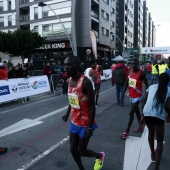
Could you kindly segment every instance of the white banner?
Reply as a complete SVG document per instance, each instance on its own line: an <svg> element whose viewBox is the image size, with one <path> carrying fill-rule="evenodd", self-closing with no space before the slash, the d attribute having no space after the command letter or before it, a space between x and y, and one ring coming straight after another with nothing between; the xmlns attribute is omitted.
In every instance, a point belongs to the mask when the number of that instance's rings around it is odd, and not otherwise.
<svg viewBox="0 0 170 170"><path fill-rule="evenodd" d="M141 49L142 53L143 54L170 54L170 47L142 47L142 51Z"/></svg>
<svg viewBox="0 0 170 170"><path fill-rule="evenodd" d="M112 70L110 69L106 69L108 70L103 70L103 76L101 76L101 80L107 80L111 78L112 76Z"/></svg>
<svg viewBox="0 0 170 170"><path fill-rule="evenodd" d="M50 91L49 81L48 80L47 76L33 76L35 77L25 78L21 78L5 80L0 80L0 103L25 97L42 93Z"/></svg>

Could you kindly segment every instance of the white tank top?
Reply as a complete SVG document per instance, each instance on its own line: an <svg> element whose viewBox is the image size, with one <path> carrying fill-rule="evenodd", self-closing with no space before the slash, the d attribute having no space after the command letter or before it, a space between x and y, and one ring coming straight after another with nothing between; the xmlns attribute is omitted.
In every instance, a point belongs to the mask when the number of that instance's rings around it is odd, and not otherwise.
<svg viewBox="0 0 170 170"><path fill-rule="evenodd" d="M89 76L89 71L93 68L87 68L85 71L85 76L91 81L93 88L94 91L95 89L95 87L94 82L91 76Z"/></svg>

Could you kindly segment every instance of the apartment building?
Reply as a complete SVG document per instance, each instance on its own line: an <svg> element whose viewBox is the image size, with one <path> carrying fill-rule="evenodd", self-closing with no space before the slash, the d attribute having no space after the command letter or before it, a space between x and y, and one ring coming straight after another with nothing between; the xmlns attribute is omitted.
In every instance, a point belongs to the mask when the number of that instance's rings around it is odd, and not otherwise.
<svg viewBox="0 0 170 170"><path fill-rule="evenodd" d="M8 30L23 29L27 29L35 31L39 33L42 37L46 37L46 43L41 47L33 54L32 54L34 58L62 60L67 56L72 54L72 50L70 42L67 36L69 35L71 41L77 48L77 52L83 61L91 59L86 55L86 50L91 48L91 31L93 31L97 38L97 56L105 61L109 61L112 56L113 52L116 48L116 28L118 28L118 11L117 0L88 0L84 1L76 0L43 0L41 1L49 5L41 7L37 5L41 0L0 0L0 30L7 32ZM67 35L61 23L62 22L68 34ZM57 15L60 19L60 20L55 16Z"/></svg>
<svg viewBox="0 0 170 170"><path fill-rule="evenodd" d="M120 48L122 52L123 51L123 47L124 45L124 48L131 48L133 47L134 31L134 0L119 0L119 29L118 36L120 40L119 43L119 50ZM123 41L123 45L122 45L121 41L122 43Z"/></svg>
<svg viewBox="0 0 170 170"><path fill-rule="evenodd" d="M139 48L143 46L143 0L135 0L134 5L135 5L134 16L135 14L134 21L134 46L135 48Z"/></svg>

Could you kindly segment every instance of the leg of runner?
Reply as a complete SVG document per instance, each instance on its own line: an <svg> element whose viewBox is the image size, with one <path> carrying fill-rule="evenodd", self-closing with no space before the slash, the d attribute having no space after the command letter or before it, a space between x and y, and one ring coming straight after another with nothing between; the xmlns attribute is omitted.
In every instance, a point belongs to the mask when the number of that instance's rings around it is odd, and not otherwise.
<svg viewBox="0 0 170 170"><path fill-rule="evenodd" d="M156 159L155 170L159 170L160 162L162 154L163 148L164 133L164 128L165 130L164 126L165 127L164 125L160 126L156 125L158 126L155 126L157 140L157 144L156 155Z"/></svg>
<svg viewBox="0 0 170 170"><path fill-rule="evenodd" d="M134 118L134 113L138 107L139 103L139 101L135 103L132 103L130 112L129 113L130 116L127 129L126 128L126 132L128 132L129 133L131 125L132 125Z"/></svg>
<svg viewBox="0 0 170 170"><path fill-rule="evenodd" d="M79 138L78 134L74 134L70 133L70 152L71 152L74 159L79 168L79 170L84 170L84 168L81 160L81 156L80 156L78 148L79 144Z"/></svg>
<svg viewBox="0 0 170 170"><path fill-rule="evenodd" d="M98 105L98 101L100 88L100 83L95 83L95 105Z"/></svg>

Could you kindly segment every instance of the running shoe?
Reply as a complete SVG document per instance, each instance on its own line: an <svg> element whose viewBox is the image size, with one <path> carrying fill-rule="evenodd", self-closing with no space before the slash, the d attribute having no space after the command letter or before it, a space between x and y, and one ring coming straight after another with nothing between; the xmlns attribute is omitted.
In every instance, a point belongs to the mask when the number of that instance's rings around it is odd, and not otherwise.
<svg viewBox="0 0 170 170"><path fill-rule="evenodd" d="M8 150L8 148L4 147L0 147L0 154L6 153Z"/></svg>
<svg viewBox="0 0 170 170"><path fill-rule="evenodd" d="M101 169L103 166L105 155L105 153L104 152L100 152L100 155L101 153L102 157L98 159L96 159L94 167L94 170L101 170Z"/></svg>
<svg viewBox="0 0 170 170"><path fill-rule="evenodd" d="M144 126L143 125L139 125L134 131L136 133L143 132L144 128Z"/></svg>
<svg viewBox="0 0 170 170"><path fill-rule="evenodd" d="M155 162L156 160L156 149L153 154L151 152L151 162Z"/></svg>
<svg viewBox="0 0 170 170"><path fill-rule="evenodd" d="M119 136L123 139L124 139L128 138L129 134L128 132L125 132Z"/></svg>

